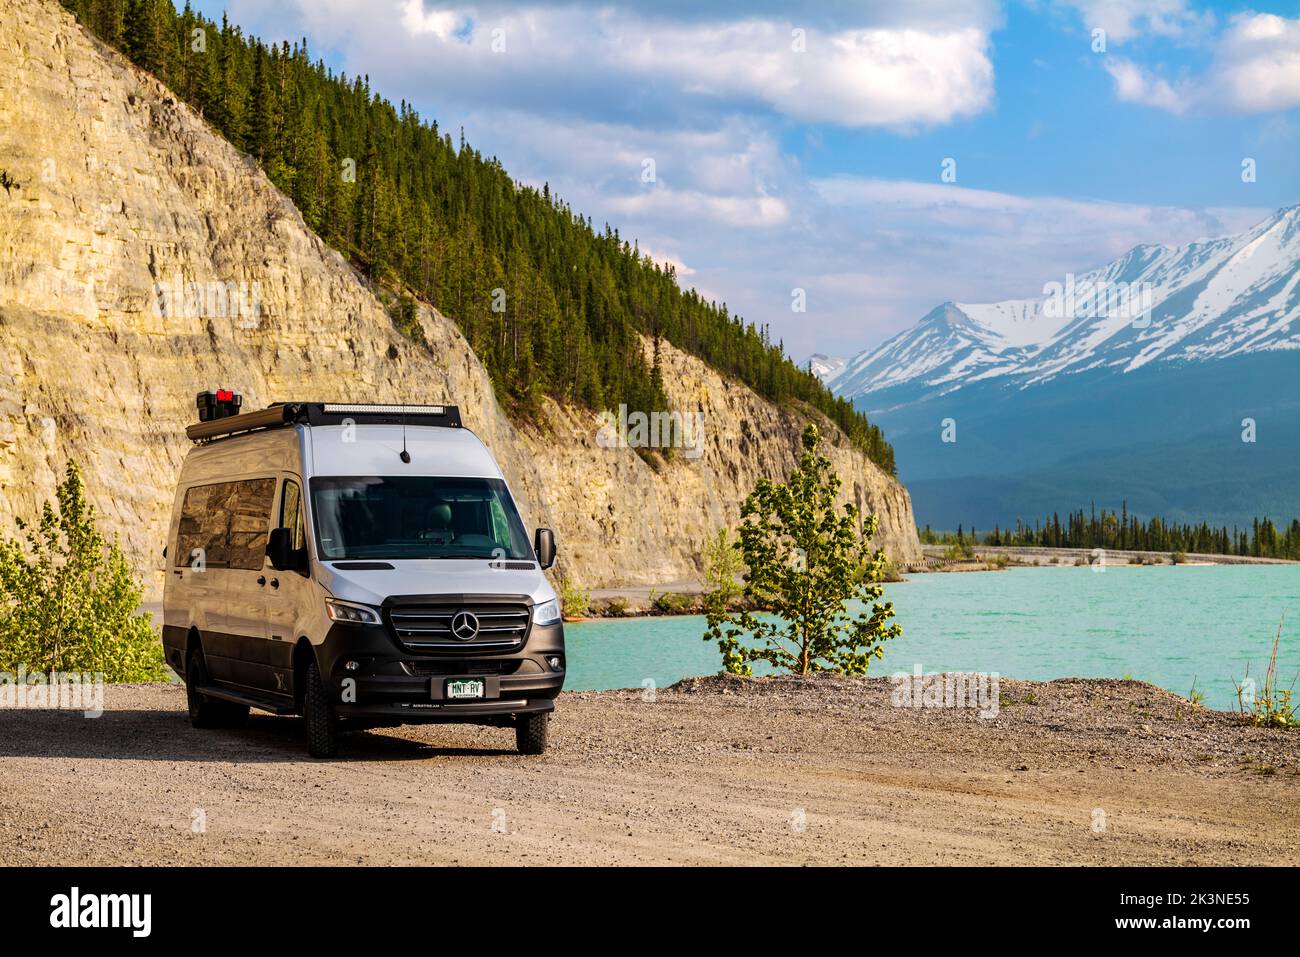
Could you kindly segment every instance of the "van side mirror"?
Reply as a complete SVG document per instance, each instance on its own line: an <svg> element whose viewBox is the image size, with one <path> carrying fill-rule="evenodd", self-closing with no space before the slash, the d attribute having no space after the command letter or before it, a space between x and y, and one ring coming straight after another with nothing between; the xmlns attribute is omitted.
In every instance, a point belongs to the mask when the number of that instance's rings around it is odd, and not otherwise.
<svg viewBox="0 0 1300 957"><path fill-rule="evenodd" d="M292 534L290 529L285 527L271 529L266 550L266 554L274 569L281 571L296 569L295 555L292 546Z"/></svg>
<svg viewBox="0 0 1300 957"><path fill-rule="evenodd" d="M537 528L535 534L534 547L541 569L548 569L555 564L556 548L552 531L548 528Z"/></svg>

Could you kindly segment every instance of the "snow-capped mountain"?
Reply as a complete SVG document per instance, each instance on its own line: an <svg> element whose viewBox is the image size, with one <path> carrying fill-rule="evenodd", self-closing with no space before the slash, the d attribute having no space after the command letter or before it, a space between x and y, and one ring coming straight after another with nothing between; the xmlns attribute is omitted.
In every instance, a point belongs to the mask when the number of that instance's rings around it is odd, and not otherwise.
<svg viewBox="0 0 1300 957"><path fill-rule="evenodd" d="M809 370L814 375L825 381L836 376L843 368L848 360L844 357L829 356L819 353L815 353L806 358L799 366Z"/></svg>
<svg viewBox="0 0 1300 957"><path fill-rule="evenodd" d="M1300 205L1280 211L1241 234L1179 246L1139 246L1110 264L1045 286L1043 296L987 304L943 303L912 327L824 374L828 386L867 413L894 445L900 477L911 490L917 521L939 528L990 527L1095 504L1146 516L1249 526L1256 515L1287 522L1300 514L1300 265Z"/></svg>
<svg viewBox="0 0 1300 957"><path fill-rule="evenodd" d="M1024 388L1064 375L1095 370L1127 374L1154 362L1202 361L1267 351L1300 348L1300 205L1285 208L1243 233L1179 246L1137 246L1120 259L1077 276L1058 277L1044 286L1044 296L986 304L944 303L930 312L915 326L859 354L837 369L833 360L813 366L836 395L856 397L907 384L922 394L940 394L975 383L998 380Z"/></svg>

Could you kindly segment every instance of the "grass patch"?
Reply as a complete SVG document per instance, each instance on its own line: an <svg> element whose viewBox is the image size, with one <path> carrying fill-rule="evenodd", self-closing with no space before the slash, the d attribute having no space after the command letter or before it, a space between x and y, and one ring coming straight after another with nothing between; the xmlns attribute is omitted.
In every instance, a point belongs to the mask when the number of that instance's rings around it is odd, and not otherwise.
<svg viewBox="0 0 1300 957"><path fill-rule="evenodd" d="M1262 686L1258 688L1249 675L1249 666L1241 684L1237 685L1238 709L1240 714L1253 725L1260 727L1295 728L1300 725L1292 697L1295 681L1287 688L1279 688L1277 657L1285 615L1283 614L1276 632Z"/></svg>

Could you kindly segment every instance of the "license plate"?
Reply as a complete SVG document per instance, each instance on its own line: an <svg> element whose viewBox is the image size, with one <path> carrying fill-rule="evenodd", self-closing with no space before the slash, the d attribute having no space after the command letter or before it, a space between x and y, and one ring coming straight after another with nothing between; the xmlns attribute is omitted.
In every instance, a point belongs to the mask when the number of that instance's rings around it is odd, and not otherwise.
<svg viewBox="0 0 1300 957"><path fill-rule="evenodd" d="M484 697L484 681L480 679L460 679L448 681L446 687L446 698L451 699L478 699Z"/></svg>

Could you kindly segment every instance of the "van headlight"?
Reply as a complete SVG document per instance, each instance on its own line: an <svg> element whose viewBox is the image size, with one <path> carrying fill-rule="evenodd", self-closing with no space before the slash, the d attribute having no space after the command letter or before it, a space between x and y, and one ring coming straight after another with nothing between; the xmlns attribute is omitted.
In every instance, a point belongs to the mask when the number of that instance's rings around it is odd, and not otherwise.
<svg viewBox="0 0 1300 957"><path fill-rule="evenodd" d="M372 607L362 604L344 601L328 597L325 601L327 614L333 621L352 623L379 624L381 620L378 611Z"/></svg>
<svg viewBox="0 0 1300 957"><path fill-rule="evenodd" d="M534 623L540 625L547 625L556 623L561 620L561 613L558 599L552 599L535 606L534 611Z"/></svg>

